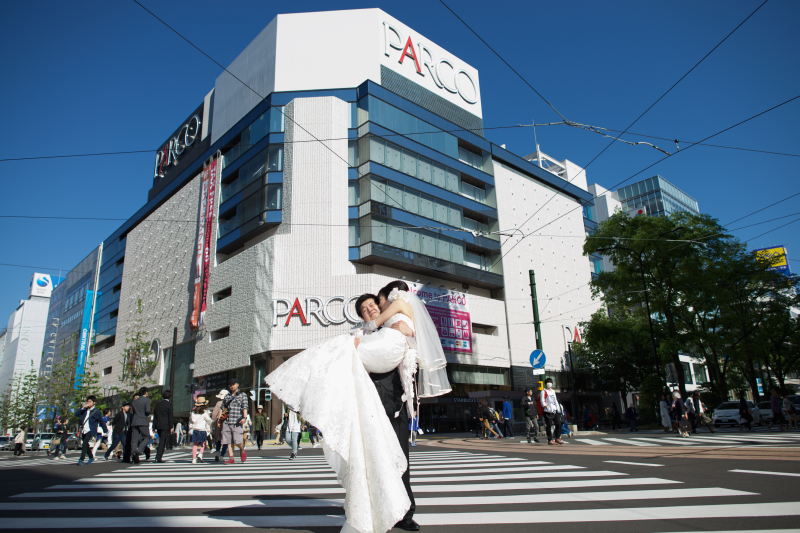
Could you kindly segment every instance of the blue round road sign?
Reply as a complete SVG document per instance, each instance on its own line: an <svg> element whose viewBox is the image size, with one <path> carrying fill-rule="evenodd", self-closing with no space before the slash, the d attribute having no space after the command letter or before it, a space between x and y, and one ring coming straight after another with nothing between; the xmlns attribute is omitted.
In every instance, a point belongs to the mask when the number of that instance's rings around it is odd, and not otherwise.
<svg viewBox="0 0 800 533"><path fill-rule="evenodd" d="M544 368L546 360L546 356L542 350L534 350L530 356L530 363L534 369L540 369Z"/></svg>

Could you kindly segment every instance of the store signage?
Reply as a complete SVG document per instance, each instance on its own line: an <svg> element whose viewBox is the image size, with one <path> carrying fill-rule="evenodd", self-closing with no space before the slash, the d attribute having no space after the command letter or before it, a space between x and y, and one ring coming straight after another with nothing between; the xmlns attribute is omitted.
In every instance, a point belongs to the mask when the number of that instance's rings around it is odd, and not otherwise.
<svg viewBox="0 0 800 533"><path fill-rule="evenodd" d="M195 143L201 131L201 119L198 114L194 114L186 123L181 126L176 135L168 140L156 153L154 173L154 179L164 177L168 169L169 165L177 165L182 154Z"/></svg>
<svg viewBox="0 0 800 533"><path fill-rule="evenodd" d="M479 97L479 91L477 83L466 69L459 68L457 60L446 57L436 58L431 45L427 45L418 37L415 44L411 36L407 36L396 26L384 21L383 25L384 33L384 55L391 58L397 58L397 62L402 66L407 60L421 77L431 77L437 88L453 94L457 94L467 103L473 105L478 103Z"/></svg>
<svg viewBox="0 0 800 533"><path fill-rule="evenodd" d="M426 308L438 330L443 349L463 353L472 353L471 330L471 322L468 304L467 294L442 289L427 285L422 285L410 283L410 290L424 301Z"/></svg>
<svg viewBox="0 0 800 533"><path fill-rule="evenodd" d="M217 178L217 160L215 159L203 170L204 182L208 176L207 207L205 214L205 237L203 255L203 271L201 293L200 316L199 321L200 325L204 325L204 319L207 307L207 296L210 273L210 257L211 241L215 204L215 189Z"/></svg>
<svg viewBox="0 0 800 533"><path fill-rule="evenodd" d="M791 276L791 270L788 262L786 250L785 246L777 246L768 248L758 249L754 251L760 259L770 262L770 270Z"/></svg>
<svg viewBox="0 0 800 533"><path fill-rule="evenodd" d="M567 338L567 343L577 343L581 344L583 343L581 335L578 327L563 326L566 340Z"/></svg>
<svg viewBox="0 0 800 533"><path fill-rule="evenodd" d="M54 286L54 282L50 275L38 273L34 273L31 278L28 297L36 296L49 298L51 296Z"/></svg>
<svg viewBox="0 0 800 533"><path fill-rule="evenodd" d="M325 299L313 296L305 298L305 308L301 304L298 297L292 301L285 299L273 299L273 327L278 326L278 317L287 317L283 326L288 326L293 317L298 317L302 325L310 325L312 316L320 324L324 326L344 324L346 322L357 324L363 322L357 314L353 306L353 302L358 299L360 295L348 297L340 296L335 296ZM333 309L338 306L333 302L343 302L341 316Z"/></svg>
<svg viewBox="0 0 800 533"><path fill-rule="evenodd" d="M203 281L203 262L206 239L205 240L208 193L209 192L210 172L206 172L204 168L200 191L200 204L198 214L198 228L196 244L195 263L195 275L190 325L190 329L197 329L200 323L201 297Z"/></svg>

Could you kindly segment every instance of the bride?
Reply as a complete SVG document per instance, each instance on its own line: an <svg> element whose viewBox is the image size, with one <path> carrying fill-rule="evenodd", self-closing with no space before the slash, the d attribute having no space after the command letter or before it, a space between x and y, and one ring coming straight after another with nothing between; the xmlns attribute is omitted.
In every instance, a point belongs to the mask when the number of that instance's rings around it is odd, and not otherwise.
<svg viewBox="0 0 800 533"><path fill-rule="evenodd" d="M362 533L384 533L401 521L412 506L402 475L408 470L408 462L390 418L400 417L403 403L408 414L415 417L413 381L416 374L417 398L437 396L451 391L445 370L446 362L437 331L422 301L410 292L403 281L395 281L380 290L380 298L365 294L356 301L356 310L367 324L352 334L339 335L292 357L264 379L273 393L298 412L324 435L323 448L326 459L337 474L337 480L346 490L344 509L347 520L342 532L357 530ZM400 373L403 395L385 406L369 374L388 374L396 369ZM400 321L409 327L412 337L401 333Z"/></svg>

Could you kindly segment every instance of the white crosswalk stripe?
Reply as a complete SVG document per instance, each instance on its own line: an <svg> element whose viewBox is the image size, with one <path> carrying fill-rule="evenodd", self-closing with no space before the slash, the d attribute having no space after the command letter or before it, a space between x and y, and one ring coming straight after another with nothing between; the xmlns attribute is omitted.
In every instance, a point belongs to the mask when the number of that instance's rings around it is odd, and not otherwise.
<svg viewBox="0 0 800 533"><path fill-rule="evenodd" d="M721 435L702 433L683 438L675 436L631 437L624 438L596 435L591 438L579 437L569 439L569 443L584 445L635 446L693 446L723 448L729 448L756 445L761 447L768 446L800 445L800 434L796 433L771 434L759 433L726 433Z"/></svg>
<svg viewBox="0 0 800 533"><path fill-rule="evenodd" d="M135 519L136 528L299 528L342 527L344 520L342 505L345 494L321 455L310 455L291 461L284 457L252 457L245 462L226 466L213 462L191 464L190 455L182 452L164 455L173 459L166 463L143 463L13 496L0 503L0 530L56 529L108 527L108 517L93 516L90 511L100 508L114 512L115 520ZM423 526L501 524L528 524L641 521L636 529L649 532L665 519L691 519L695 522L706 518L800 516L800 502L754 503L757 493L716 486L686 487L683 482L665 477L643 477L613 470L598 470L570 464L463 451L417 451L411 454L411 480L418 507L414 519ZM198 487L214 486L213 497L198 497ZM477 510L474 506L493 506ZM564 505L576 507L565 511Z"/></svg>

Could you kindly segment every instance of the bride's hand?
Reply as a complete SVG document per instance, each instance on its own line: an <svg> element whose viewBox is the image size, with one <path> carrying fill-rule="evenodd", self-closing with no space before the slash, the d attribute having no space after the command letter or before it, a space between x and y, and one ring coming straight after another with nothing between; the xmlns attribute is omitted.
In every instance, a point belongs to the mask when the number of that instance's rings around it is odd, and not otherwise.
<svg viewBox="0 0 800 533"><path fill-rule="evenodd" d="M404 335L409 337L413 337L414 333L408 325L408 324L402 321L398 321L390 327L390 328L398 331Z"/></svg>

